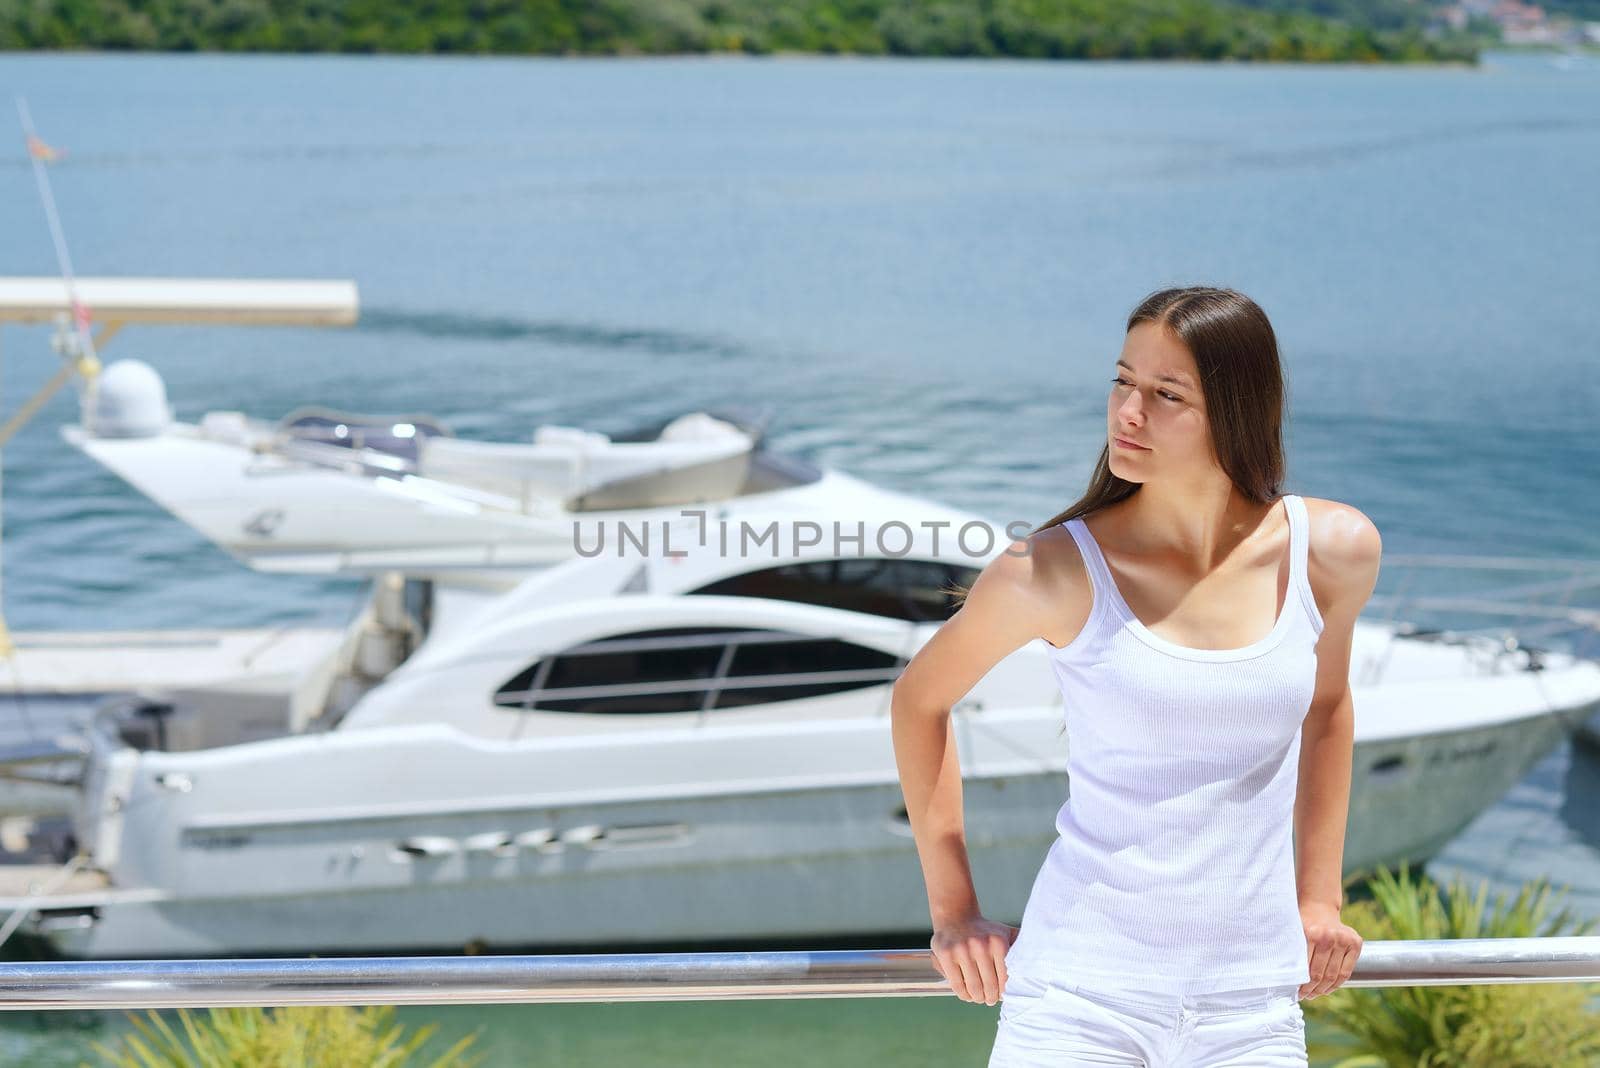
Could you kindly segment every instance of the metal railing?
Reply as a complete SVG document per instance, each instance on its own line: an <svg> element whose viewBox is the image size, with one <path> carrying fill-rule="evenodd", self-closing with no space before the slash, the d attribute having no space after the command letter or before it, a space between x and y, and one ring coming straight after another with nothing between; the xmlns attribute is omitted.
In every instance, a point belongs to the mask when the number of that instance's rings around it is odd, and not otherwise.
<svg viewBox="0 0 1600 1068"><path fill-rule="evenodd" d="M15 962L0 964L0 1010L113 1009L233 1006L595 1002L950 995L950 987L934 968L929 949L769 952L133 961ZM1600 981L1600 936L1384 941L1366 942L1348 987Z"/></svg>
<svg viewBox="0 0 1600 1068"><path fill-rule="evenodd" d="M1548 651L1561 651L1583 658L1600 658L1600 562L1581 559L1546 559L1436 554L1385 554L1378 589L1369 599L1368 607L1378 621L1393 628L1396 640L1423 640L1467 647L1478 653L1498 671L1511 666L1538 671ZM1396 646L1392 641L1381 652L1351 666L1353 681L1363 684L1380 684Z"/></svg>
<svg viewBox="0 0 1600 1068"><path fill-rule="evenodd" d="M1568 635L1578 643L1577 655L1593 655L1585 646L1600 637L1600 604L1592 603L1600 591L1600 562L1581 559L1546 559L1436 554L1387 554L1383 561L1383 576L1368 605L1385 622L1415 624L1420 617L1444 613L1488 618L1477 627L1456 626L1452 633L1500 635L1514 634L1541 639ZM1519 573L1538 577L1489 587L1472 581L1494 575ZM1418 578L1427 573L1440 577L1428 584Z"/></svg>

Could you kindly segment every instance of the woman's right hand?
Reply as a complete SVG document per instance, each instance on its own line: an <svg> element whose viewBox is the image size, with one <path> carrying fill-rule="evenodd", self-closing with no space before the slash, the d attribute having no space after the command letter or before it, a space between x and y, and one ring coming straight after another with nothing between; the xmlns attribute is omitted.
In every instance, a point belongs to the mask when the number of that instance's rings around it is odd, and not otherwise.
<svg viewBox="0 0 1600 1068"><path fill-rule="evenodd" d="M976 915L970 919L936 927L930 944L936 970L948 980L953 991L961 1000L994 1005L999 1001L1006 982L1005 955L1021 929Z"/></svg>

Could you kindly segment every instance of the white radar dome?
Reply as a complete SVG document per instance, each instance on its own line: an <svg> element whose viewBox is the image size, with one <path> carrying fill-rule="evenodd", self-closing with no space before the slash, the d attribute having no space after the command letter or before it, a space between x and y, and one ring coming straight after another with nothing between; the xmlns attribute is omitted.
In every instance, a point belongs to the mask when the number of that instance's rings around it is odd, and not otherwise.
<svg viewBox="0 0 1600 1068"><path fill-rule="evenodd" d="M154 367L138 359L121 359L106 365L99 375L95 390L95 407L92 433L104 437L145 437L160 434L172 419L164 382Z"/></svg>

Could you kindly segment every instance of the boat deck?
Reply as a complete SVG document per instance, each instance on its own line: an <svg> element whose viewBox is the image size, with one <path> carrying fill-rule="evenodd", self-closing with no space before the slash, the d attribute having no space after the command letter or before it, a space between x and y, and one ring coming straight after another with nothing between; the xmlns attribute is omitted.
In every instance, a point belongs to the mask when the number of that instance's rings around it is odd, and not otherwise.
<svg viewBox="0 0 1600 1068"><path fill-rule="evenodd" d="M250 679L298 677L311 665L332 654L345 634L341 627L293 626L285 627L167 630L35 631L14 633L15 654L0 663L0 691L33 695L131 692L147 686L197 686Z"/></svg>
<svg viewBox="0 0 1600 1068"><path fill-rule="evenodd" d="M36 893L61 871L62 866L45 864L0 864L0 900L9 900L27 897ZM48 897L54 897L107 890L111 884L106 873L90 870L79 870L74 872L62 883L53 887Z"/></svg>

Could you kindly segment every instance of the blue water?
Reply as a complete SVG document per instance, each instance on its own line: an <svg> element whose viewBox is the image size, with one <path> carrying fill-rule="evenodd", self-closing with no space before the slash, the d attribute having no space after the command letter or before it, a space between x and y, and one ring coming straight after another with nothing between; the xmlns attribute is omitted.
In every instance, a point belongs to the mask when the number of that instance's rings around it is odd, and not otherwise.
<svg viewBox="0 0 1600 1068"><path fill-rule="evenodd" d="M469 437L523 437L545 421L616 430L710 404L773 405L772 442L876 481L1007 519L1043 520L1077 496L1103 440L1104 394L1128 310L1149 290L1173 283L1231 284L1256 298L1274 320L1290 381L1289 490L1354 503L1378 523L1387 549L1600 559L1596 293L1600 291L1600 62L1493 53L1474 69L720 58L625 60L0 55L0 88L26 95L42 137L68 153L51 175L80 274L354 278L361 288L362 323L348 330L128 328L105 353L155 363L181 418L229 407L272 419L305 402L378 412L430 412ZM249 573L59 440L76 402L63 392L4 451L4 610L13 629L256 624L348 615L353 583ZM449 1018L488 1022L499 1064L602 1057L595 1032L731 1034L720 1060L918 1063L953 1049L985 1050L994 1011L938 998L886 1001L486 1009ZM1571 880L1586 914L1600 916L1599 761L1563 746L1456 842L1433 867L1509 886L1545 870ZM0 164L0 274L53 274L55 260L16 126ZM0 410L11 411L56 368L41 328L0 330ZM3 1041L74 1050L76 1028L50 1021L43 1046L20 1018Z"/></svg>

